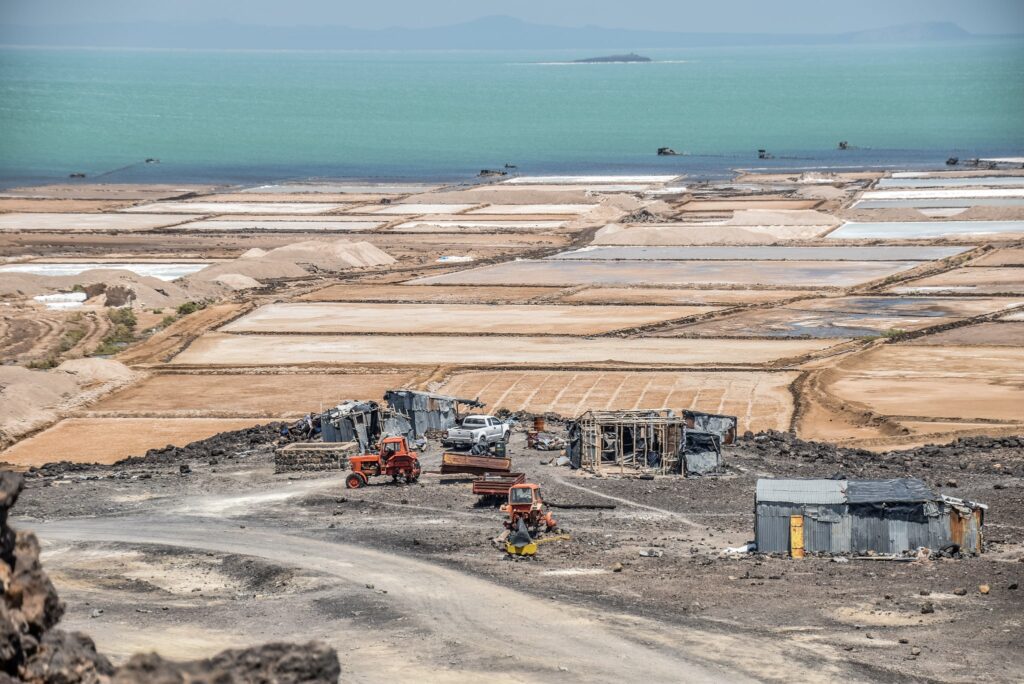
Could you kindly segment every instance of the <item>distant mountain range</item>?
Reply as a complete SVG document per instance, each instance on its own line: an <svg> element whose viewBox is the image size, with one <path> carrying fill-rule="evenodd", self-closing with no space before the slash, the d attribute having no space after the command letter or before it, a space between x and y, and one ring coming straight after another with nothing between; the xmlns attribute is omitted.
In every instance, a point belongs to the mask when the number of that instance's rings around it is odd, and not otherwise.
<svg viewBox="0 0 1024 684"><path fill-rule="evenodd" d="M876 43L910 43L971 40L989 37L974 35L951 23L918 23L872 30L838 34L758 34L690 33L613 29L591 26L574 28L536 24L509 17L494 16L454 25L421 29L393 28L372 30L335 26L260 26L225 21L198 23L107 23L35 26L0 24L0 45L28 46L215 49L583 49L587 50L774 45L810 45Z"/></svg>

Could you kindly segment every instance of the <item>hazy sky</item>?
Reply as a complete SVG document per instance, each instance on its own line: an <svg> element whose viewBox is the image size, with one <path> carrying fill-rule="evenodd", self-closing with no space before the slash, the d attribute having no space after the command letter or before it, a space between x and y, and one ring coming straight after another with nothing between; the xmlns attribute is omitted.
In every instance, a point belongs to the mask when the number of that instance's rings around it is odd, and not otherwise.
<svg viewBox="0 0 1024 684"><path fill-rule="evenodd" d="M502 14L536 22L570 26L599 25L604 27L704 32L826 33L851 31L919 21L951 21L975 33L1024 33L1024 0L856 0L844 4L827 0L726 0L722 2L681 0L517 0L513 3L479 0L0 0L0 22L19 24L40 24L127 21L170 21L185 22L229 19L244 23L276 25L329 24L368 28L393 26L420 27L454 23L489 15Z"/></svg>

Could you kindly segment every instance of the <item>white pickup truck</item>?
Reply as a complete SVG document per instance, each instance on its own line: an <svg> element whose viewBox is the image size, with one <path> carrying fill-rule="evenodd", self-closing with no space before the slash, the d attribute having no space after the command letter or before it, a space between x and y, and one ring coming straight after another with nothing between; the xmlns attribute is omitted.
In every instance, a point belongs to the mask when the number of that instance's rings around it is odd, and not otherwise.
<svg viewBox="0 0 1024 684"><path fill-rule="evenodd" d="M487 445L506 440L511 429L509 425L492 416L486 415L468 415L462 421L461 426L447 429L442 442L443 446L455 448L470 448L476 445Z"/></svg>

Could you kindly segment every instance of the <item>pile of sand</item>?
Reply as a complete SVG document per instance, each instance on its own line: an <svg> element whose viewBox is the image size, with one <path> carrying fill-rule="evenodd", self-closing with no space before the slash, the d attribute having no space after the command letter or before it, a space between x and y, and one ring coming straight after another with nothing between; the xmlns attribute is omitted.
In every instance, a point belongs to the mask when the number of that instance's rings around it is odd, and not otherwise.
<svg viewBox="0 0 1024 684"><path fill-rule="evenodd" d="M260 282L248 276L236 273L221 275L215 278L214 281L236 291L263 287Z"/></svg>
<svg viewBox="0 0 1024 684"><path fill-rule="evenodd" d="M135 381L140 376L120 362L106 359L87 358L66 361L52 370L32 370L17 366L0 366L0 448L6 448L22 436L50 425L72 409L93 401L113 390Z"/></svg>
<svg viewBox="0 0 1024 684"><path fill-rule="evenodd" d="M342 240L311 240L283 246L268 251L257 248L250 249L235 260L212 265L184 279L188 283L207 281L224 282L223 278L230 276L227 286L236 289L230 282L247 283L249 287L258 287L262 281L287 278L299 278L307 276L312 272L338 272L353 268L363 268L396 263L395 259L369 242Z"/></svg>
<svg viewBox="0 0 1024 684"><path fill-rule="evenodd" d="M812 185L799 188L796 193L800 198L829 200L838 199L842 199L846 197L847 191L832 185Z"/></svg>
<svg viewBox="0 0 1024 684"><path fill-rule="evenodd" d="M373 266L394 264L396 260L378 247L366 241L352 242L345 240L310 240L276 248L267 252L262 259L288 260L297 263L312 265L324 270L337 271L353 268L363 268Z"/></svg>
<svg viewBox="0 0 1024 684"><path fill-rule="evenodd" d="M226 291L224 287L213 283L186 283L181 279L170 282L147 276L143 276L127 270L112 268L99 268L68 276L48 276L19 273L0 273L0 297L29 297L58 292L70 292L77 284L89 289L103 284L108 288L128 288L135 294L134 305L150 308L175 307L187 301L218 298ZM89 303L100 304L105 303L101 298Z"/></svg>
<svg viewBox="0 0 1024 684"><path fill-rule="evenodd" d="M725 221L725 225L736 226L820 226L827 227L839 225L841 221L829 214L814 210L778 210L742 209L734 212L732 218Z"/></svg>

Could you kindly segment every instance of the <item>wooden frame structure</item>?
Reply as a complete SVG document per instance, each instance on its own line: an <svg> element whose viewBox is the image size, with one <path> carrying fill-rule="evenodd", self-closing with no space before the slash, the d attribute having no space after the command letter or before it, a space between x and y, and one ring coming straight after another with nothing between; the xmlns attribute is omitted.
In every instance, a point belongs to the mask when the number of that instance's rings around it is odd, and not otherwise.
<svg viewBox="0 0 1024 684"><path fill-rule="evenodd" d="M581 452L580 467L595 472L615 472L625 475L628 471L656 474L680 474L682 470L681 456L686 440L686 420L669 409L620 411L589 411L581 415L576 422L579 428Z"/></svg>

